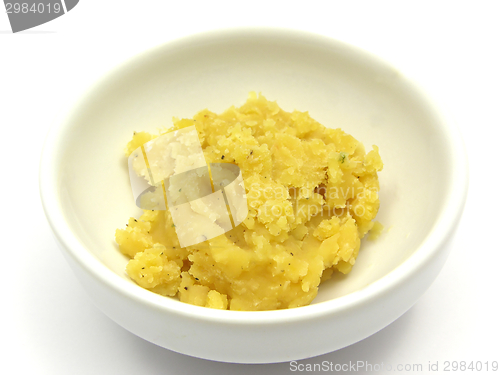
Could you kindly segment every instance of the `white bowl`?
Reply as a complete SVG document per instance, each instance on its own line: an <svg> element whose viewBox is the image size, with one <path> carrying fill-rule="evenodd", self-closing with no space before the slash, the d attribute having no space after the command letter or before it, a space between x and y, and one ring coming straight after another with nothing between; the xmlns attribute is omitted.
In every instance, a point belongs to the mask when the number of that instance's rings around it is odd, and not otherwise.
<svg viewBox="0 0 500 375"><path fill-rule="evenodd" d="M46 215L64 255L94 302L105 314L129 331L167 349L197 357L227 362L262 363L296 360L336 350L366 338L391 323L411 307L435 279L447 257L451 237L463 210L467 189L467 165L463 143L457 131L416 86L393 68L367 53L325 37L296 31L268 29L237 29L211 32L171 42L141 54L115 69L96 84L59 120L48 136L41 161L40 190ZM385 167L379 175L381 205L378 220L391 229L374 242L364 241L353 272L344 277L338 276L320 286L320 292L312 305L288 310L257 312L222 311L194 306L154 294L136 285L125 273L127 258L120 253L114 241L114 229L123 227L129 217L140 213L132 198L123 150L134 130L156 131L157 127L170 126L172 116L191 117L204 107L219 112L232 105L241 105L251 90L261 92L287 110L309 111L312 117L328 127L340 127L364 143L368 150L372 144L378 145Z"/></svg>

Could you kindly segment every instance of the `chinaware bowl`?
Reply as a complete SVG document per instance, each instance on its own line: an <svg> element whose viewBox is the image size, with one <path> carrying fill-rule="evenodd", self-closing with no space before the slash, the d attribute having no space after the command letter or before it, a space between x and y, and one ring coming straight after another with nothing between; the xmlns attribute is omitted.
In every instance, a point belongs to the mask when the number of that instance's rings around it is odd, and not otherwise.
<svg viewBox="0 0 500 375"><path fill-rule="evenodd" d="M449 119L417 84L377 57L327 37L291 30L259 28L241 28L208 32L170 42L140 54L107 73L58 118L46 140L40 165L40 192L45 213L62 252L91 299L108 317L137 336L170 350L205 359L241 363L264 363L290 361L327 353L360 341L388 325L408 310L433 282L445 262L451 246L453 234L464 207L468 182L467 163L462 139ZM141 211L134 204L123 149L134 131L155 131L161 127L170 126L172 117L191 117L204 107L218 113L232 105L242 105L250 91L260 92L286 110L308 111L313 118L326 126L342 129L364 143L367 149L378 144L385 167L379 175L381 207L377 219L387 227L376 241L364 240L355 266L349 275L337 275L320 286L318 295L311 305L287 310L251 312L215 310L191 305L144 290L130 280L125 271L127 260L114 243L114 232Z"/></svg>

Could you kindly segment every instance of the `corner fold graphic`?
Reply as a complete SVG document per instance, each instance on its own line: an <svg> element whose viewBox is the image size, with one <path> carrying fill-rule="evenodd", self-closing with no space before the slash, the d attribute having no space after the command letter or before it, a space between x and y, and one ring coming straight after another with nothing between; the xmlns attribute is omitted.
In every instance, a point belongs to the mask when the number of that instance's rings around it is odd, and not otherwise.
<svg viewBox="0 0 500 375"><path fill-rule="evenodd" d="M79 0L62 0L65 2L66 6L66 9L68 13L71 9L72 9L78 4Z"/></svg>
<svg viewBox="0 0 500 375"><path fill-rule="evenodd" d="M46 0L42 1L38 0L25 0L13 2L12 0L4 0L5 7L13 33L15 33L35 27L51 21L65 14L65 6L67 11L71 10L78 4L79 0Z"/></svg>

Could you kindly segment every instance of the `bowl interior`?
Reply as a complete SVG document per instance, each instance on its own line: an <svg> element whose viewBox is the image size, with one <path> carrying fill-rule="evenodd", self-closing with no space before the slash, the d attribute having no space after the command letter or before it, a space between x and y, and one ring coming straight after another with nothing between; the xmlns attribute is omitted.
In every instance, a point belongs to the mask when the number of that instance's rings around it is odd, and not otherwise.
<svg viewBox="0 0 500 375"><path fill-rule="evenodd" d="M340 127L364 143L368 151L374 143L378 145L385 167L379 175L381 207L377 219L390 229L374 242L364 240L357 262L349 276L338 275L323 285L314 303L340 297L362 288L386 275L410 258L433 229L443 209L446 196L451 189L448 172L450 147L437 115L410 82L393 69L372 56L335 41L307 34L262 31L252 32L216 33L189 38L162 46L147 52L124 64L94 86L71 113L66 126L62 128L57 149L59 202L70 229L85 248L110 270L130 282L132 287L137 288L124 272L127 258L120 253L114 241L114 230L124 227L129 217L142 213L134 204L130 186L124 148L134 132L144 130L155 132L158 127L170 126L172 117L191 117L204 107L219 113L231 105L242 105L249 91L260 92L286 110L309 111L312 117L328 127Z"/></svg>

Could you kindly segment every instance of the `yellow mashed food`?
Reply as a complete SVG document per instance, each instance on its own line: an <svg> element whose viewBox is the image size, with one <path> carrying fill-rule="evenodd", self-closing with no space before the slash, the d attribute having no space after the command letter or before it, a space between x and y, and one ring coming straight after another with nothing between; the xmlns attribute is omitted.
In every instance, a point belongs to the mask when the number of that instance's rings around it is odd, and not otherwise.
<svg viewBox="0 0 500 375"><path fill-rule="evenodd" d="M367 153L361 143L341 130L327 128L311 118L307 112L287 112L262 96L251 92L247 102L239 108L232 107L219 115L204 109L191 119L174 119L173 127L159 134L195 125L207 163L227 162L238 165L243 175L249 213L243 223L225 234L192 246L180 248L170 211L146 210L139 219L131 218L125 228L116 230L115 237L121 252L131 258L126 269L129 276L142 287L165 296L177 296L183 302L212 308L238 310L268 310L298 307L309 304L316 297L320 282L330 277L333 272L349 273L357 258L361 239L372 229L379 206L377 173L383 166L377 146ZM127 156L143 144L158 136L138 131L126 147Z"/></svg>

